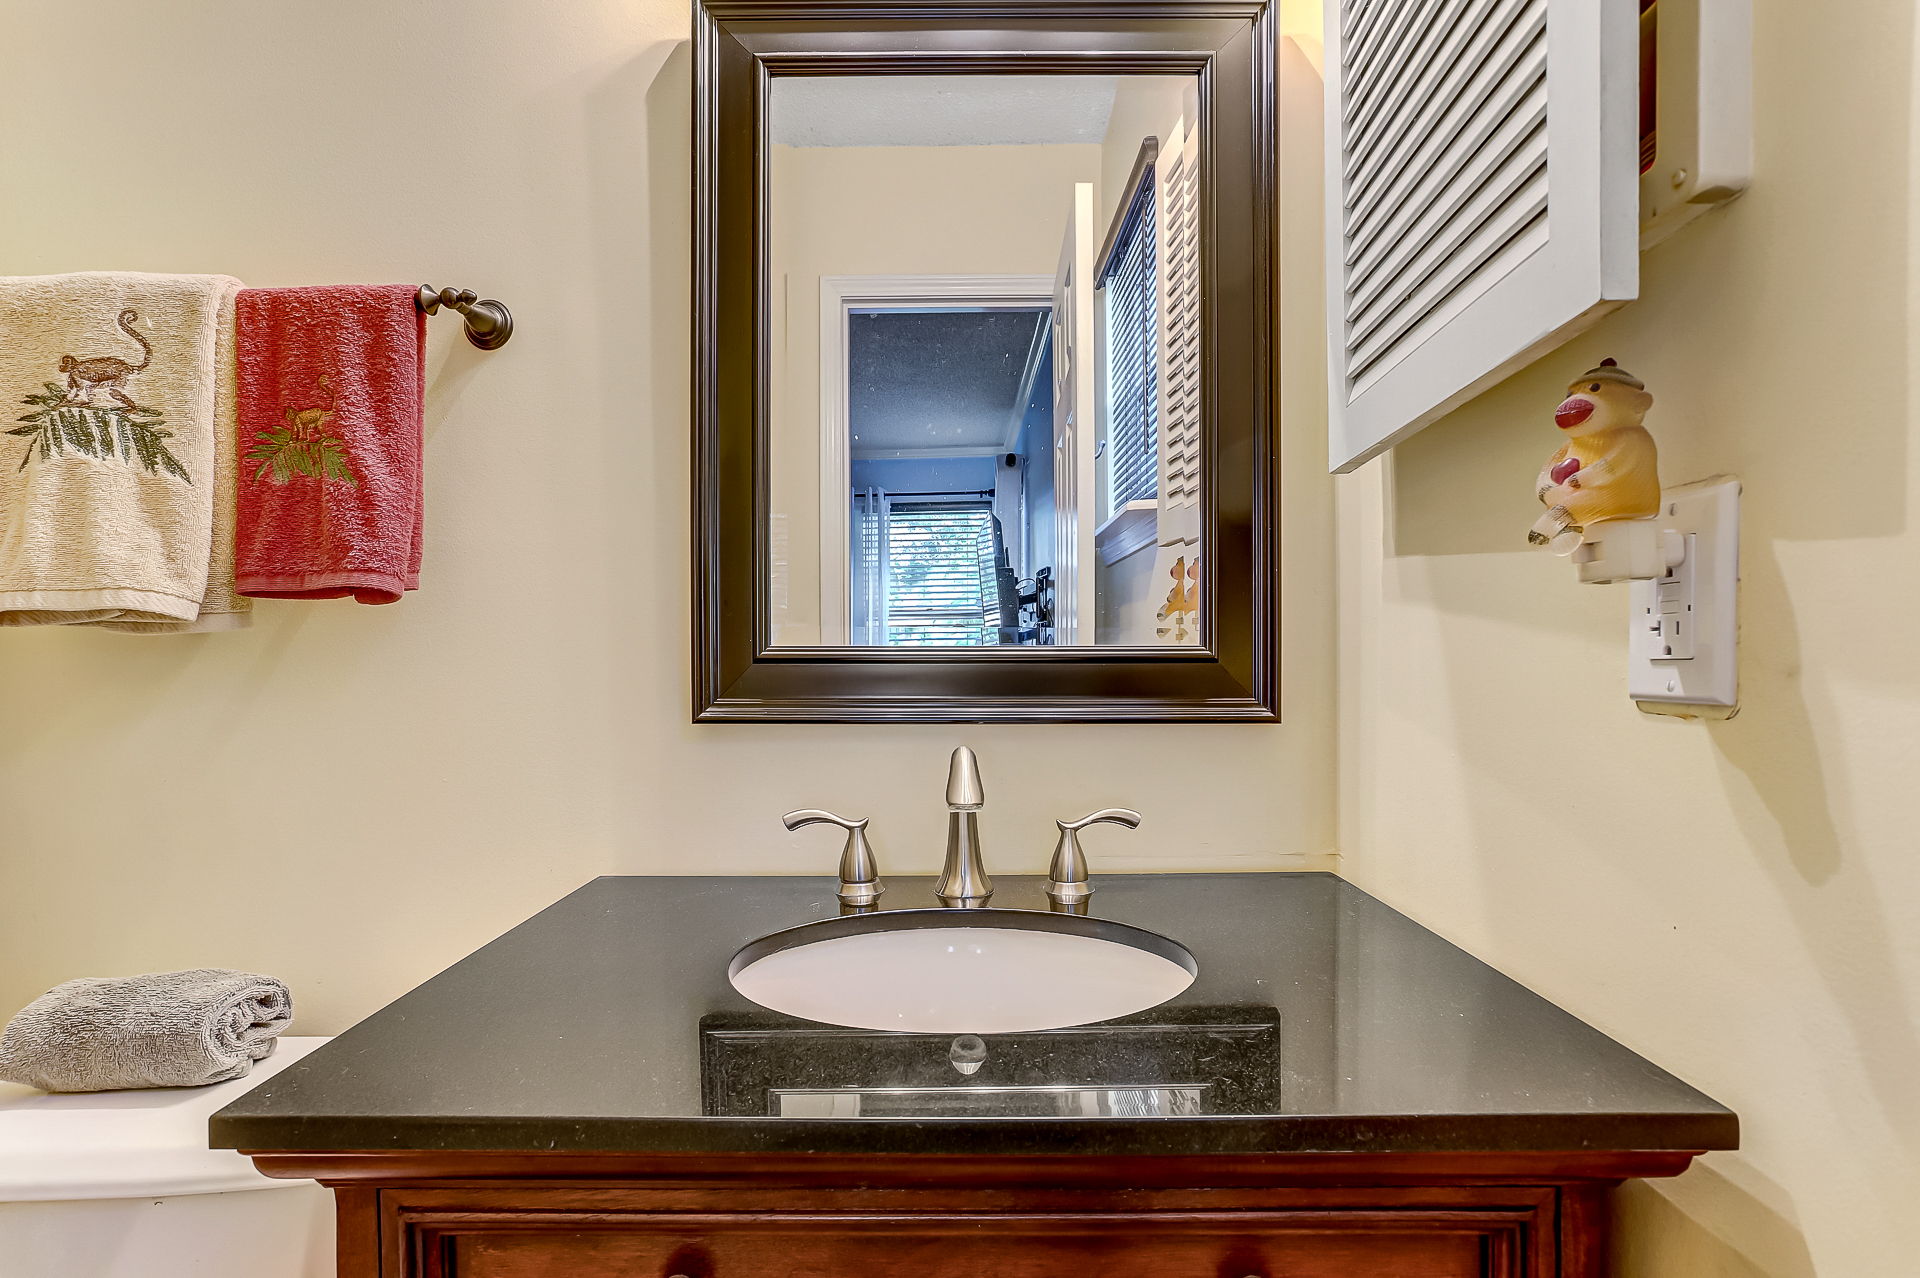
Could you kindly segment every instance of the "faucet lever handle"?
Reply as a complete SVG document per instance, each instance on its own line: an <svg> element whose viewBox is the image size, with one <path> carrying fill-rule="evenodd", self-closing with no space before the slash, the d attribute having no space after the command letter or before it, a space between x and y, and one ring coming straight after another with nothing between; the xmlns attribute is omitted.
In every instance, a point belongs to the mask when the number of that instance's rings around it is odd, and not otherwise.
<svg viewBox="0 0 1920 1278"><path fill-rule="evenodd" d="M1101 809L1075 821L1056 821L1059 835L1049 871L1047 893L1057 907L1072 909L1081 905L1092 894L1087 861L1079 843L1079 832L1090 826L1105 823L1120 824L1132 830L1141 824L1142 818L1138 812L1122 808Z"/></svg>
<svg viewBox="0 0 1920 1278"><path fill-rule="evenodd" d="M843 817L829 811L816 809L804 809L785 813L781 819L788 830L793 831L814 824L829 823L850 831L865 829L870 819L854 819Z"/></svg>
<svg viewBox="0 0 1920 1278"><path fill-rule="evenodd" d="M1141 815L1133 810L1121 808L1109 808L1097 811L1074 822L1056 821L1057 827L1064 832L1076 832L1094 824L1110 823L1123 825L1130 829L1138 828L1142 821Z"/></svg>
<svg viewBox="0 0 1920 1278"><path fill-rule="evenodd" d="M818 823L834 824L847 832L839 866L839 898L845 906L871 906L885 889L879 878L876 858L866 835L869 818L849 819L825 810L805 809L789 812L781 818L789 832Z"/></svg>

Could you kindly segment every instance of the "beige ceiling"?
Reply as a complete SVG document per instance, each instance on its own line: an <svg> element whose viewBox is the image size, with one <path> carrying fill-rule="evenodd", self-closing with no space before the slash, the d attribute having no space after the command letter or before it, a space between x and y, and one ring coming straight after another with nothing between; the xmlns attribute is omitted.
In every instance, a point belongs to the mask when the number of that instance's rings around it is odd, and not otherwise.
<svg viewBox="0 0 1920 1278"><path fill-rule="evenodd" d="M977 76L780 77L772 81L771 138L775 144L810 147L1029 145L1102 142L1113 107L1117 76L992 75Z"/></svg>

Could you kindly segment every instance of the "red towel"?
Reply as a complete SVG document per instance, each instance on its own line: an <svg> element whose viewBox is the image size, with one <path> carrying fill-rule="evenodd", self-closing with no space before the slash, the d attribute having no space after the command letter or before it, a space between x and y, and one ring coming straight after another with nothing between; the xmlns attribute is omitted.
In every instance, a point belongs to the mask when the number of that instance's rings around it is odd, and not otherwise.
<svg viewBox="0 0 1920 1278"><path fill-rule="evenodd" d="M361 603L390 603L418 585L422 551L422 418L424 398L424 316L417 310L414 285L343 285L242 290L236 301L238 365L238 465L236 585L240 594L253 597L319 599L351 596Z"/></svg>

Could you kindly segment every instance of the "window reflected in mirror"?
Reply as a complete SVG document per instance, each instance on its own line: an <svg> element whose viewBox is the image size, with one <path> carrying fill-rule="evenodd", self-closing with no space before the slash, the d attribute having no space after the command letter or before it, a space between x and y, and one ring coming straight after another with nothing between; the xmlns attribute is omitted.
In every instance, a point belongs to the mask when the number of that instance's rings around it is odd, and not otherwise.
<svg viewBox="0 0 1920 1278"><path fill-rule="evenodd" d="M1198 78L1185 75L775 77L768 119L769 579L773 644L916 648L1198 645L1201 641Z"/></svg>

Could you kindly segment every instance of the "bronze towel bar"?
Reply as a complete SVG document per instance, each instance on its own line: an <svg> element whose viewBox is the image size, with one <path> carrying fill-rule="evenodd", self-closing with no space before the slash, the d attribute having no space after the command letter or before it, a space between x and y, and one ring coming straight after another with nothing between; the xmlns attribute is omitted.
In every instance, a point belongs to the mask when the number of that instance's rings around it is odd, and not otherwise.
<svg viewBox="0 0 1920 1278"><path fill-rule="evenodd" d="M463 315L466 336L473 345L484 350L494 350L504 345L512 335L513 321L508 308L497 300L480 298L471 290L458 290L450 287L437 290L424 283L419 289L416 301L419 308L428 315L434 315L443 305Z"/></svg>

